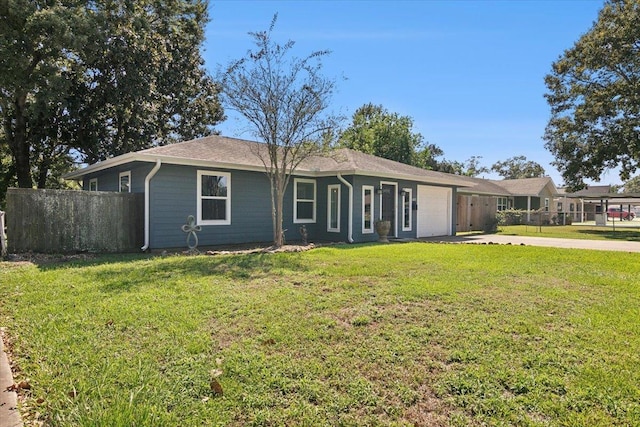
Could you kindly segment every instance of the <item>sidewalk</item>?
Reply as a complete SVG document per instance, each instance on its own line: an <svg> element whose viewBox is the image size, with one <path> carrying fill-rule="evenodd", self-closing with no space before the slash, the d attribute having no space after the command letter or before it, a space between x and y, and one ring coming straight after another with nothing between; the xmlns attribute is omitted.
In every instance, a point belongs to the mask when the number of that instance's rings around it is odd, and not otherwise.
<svg viewBox="0 0 640 427"><path fill-rule="evenodd" d="M494 234L469 234L471 235L447 236L422 239L428 241L457 243L496 244L500 244L523 245L562 248L587 249L598 250L628 252L640 252L640 242L603 240L589 240L520 236L514 236Z"/></svg>
<svg viewBox="0 0 640 427"><path fill-rule="evenodd" d="M6 390L14 384L12 375L7 357L4 351L3 343L1 333L0 335L0 427L22 427L23 425L20 415L17 408L17 396L16 392Z"/></svg>

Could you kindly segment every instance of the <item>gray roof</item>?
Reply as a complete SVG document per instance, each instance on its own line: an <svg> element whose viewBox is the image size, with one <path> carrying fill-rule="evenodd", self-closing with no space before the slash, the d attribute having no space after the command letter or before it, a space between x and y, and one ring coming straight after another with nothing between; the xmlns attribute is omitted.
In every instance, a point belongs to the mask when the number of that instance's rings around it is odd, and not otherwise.
<svg viewBox="0 0 640 427"><path fill-rule="evenodd" d="M567 196L568 197L577 197L581 198L586 197L598 196L605 194L610 194L611 186L609 185L590 185L584 189L574 192L567 192L565 188L558 189L559 193Z"/></svg>
<svg viewBox="0 0 640 427"><path fill-rule="evenodd" d="M538 178L513 179L503 180L498 180L492 181L509 192L512 196L536 196L541 194L546 187L550 189L552 194L557 194L556 186L555 185L550 177L542 177Z"/></svg>
<svg viewBox="0 0 640 427"><path fill-rule="evenodd" d="M462 194L477 195L508 196L512 194L500 185L501 181L497 181L480 178L466 177L460 177L469 183L470 187L460 188L457 192Z"/></svg>
<svg viewBox="0 0 640 427"><path fill-rule="evenodd" d="M261 156L266 159L267 144L215 135L188 141L162 146L155 147L115 157L86 167L65 176L69 179L80 179L87 174L119 165L135 161L155 162L159 160L163 163L167 163L246 170L265 171ZM313 156L306 159L296 169L296 174L314 176L323 176L339 174L354 175L367 175L462 187L472 184L456 175L426 170L375 156L348 149L338 149L324 156Z"/></svg>

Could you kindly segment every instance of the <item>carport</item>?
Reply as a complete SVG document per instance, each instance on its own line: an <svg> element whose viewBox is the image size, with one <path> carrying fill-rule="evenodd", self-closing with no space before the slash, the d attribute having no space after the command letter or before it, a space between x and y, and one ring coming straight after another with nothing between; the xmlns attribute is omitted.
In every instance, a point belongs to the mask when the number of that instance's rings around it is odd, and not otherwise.
<svg viewBox="0 0 640 427"><path fill-rule="evenodd" d="M607 225L607 212L610 207L618 207L622 210L633 212L633 206L640 206L640 193L602 193L600 194L594 194L587 196L580 197L581 203L583 204L582 209L584 213L584 205L585 201L592 204L597 202L596 207L596 225ZM598 220L598 213L602 216L601 223ZM616 221L614 217L613 223L615 228L615 222L620 222L623 220Z"/></svg>

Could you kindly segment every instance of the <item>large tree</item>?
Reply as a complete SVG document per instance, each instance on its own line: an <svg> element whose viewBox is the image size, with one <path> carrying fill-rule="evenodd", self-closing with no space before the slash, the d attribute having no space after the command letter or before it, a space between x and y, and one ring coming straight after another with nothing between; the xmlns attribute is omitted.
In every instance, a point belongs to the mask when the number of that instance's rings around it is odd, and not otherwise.
<svg viewBox="0 0 640 427"><path fill-rule="evenodd" d="M551 117L545 131L546 148L556 157L554 164L561 172L567 186L573 189L583 188L585 179L599 180L604 170L619 167L621 179L626 180L637 169L640 158L640 24L640 5L639 1L609 0L605 4L592 28L586 33L552 65L552 72L544 78L548 91L545 96L551 108Z"/></svg>
<svg viewBox="0 0 640 427"><path fill-rule="evenodd" d="M204 69L200 51L204 36L204 27L208 19L206 1L175 0L160 2L149 0L104 0L100 3L100 12L95 19L98 42L81 50L82 65L76 75L76 91L70 111L80 120L74 130L75 141L88 163L158 144L163 144L210 134L214 125L224 118L218 99L218 87Z"/></svg>
<svg viewBox="0 0 640 427"><path fill-rule="evenodd" d="M431 153L436 146L424 146L422 134L413 131L413 119L408 116L402 116L397 113L390 112L381 105L376 105L369 103L360 107L353 113L351 125L343 131L339 139L339 145L343 147L348 148L407 164L428 167L432 166L434 157Z"/></svg>
<svg viewBox="0 0 640 427"><path fill-rule="evenodd" d="M272 33L277 20L275 15L268 30L250 33L256 48L249 51L246 56L229 64L221 76L224 104L241 114L248 122L254 137L263 142L254 153L262 162L271 186L271 195L274 245L278 247L283 244L283 213L284 195L292 175L303 160L313 155L320 154L328 144L327 138L337 127L340 118L329 113L330 100L336 85L335 80L324 76L322 72L322 60L329 51L317 51L301 58L293 56L291 51L295 43L291 41L281 44L272 39Z"/></svg>
<svg viewBox="0 0 640 427"><path fill-rule="evenodd" d="M9 148L18 185L22 187L47 186L76 161L90 163L129 151L211 133L212 127L224 117L217 99L218 88L204 70L200 52L207 16L206 1L173 0L164 2L153 1L99 0L87 2L63 1L8 0L0 3L0 116L4 131L0 136L0 144Z"/></svg>
<svg viewBox="0 0 640 427"><path fill-rule="evenodd" d="M505 179L516 179L540 177L545 176L545 170L541 165L533 161L528 161L525 156L515 156L504 161L498 161L492 165L491 169Z"/></svg>

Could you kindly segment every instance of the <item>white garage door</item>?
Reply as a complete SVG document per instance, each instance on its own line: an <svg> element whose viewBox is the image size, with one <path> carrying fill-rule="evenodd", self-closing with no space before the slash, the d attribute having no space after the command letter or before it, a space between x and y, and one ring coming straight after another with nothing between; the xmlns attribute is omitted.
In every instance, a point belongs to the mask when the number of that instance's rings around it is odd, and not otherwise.
<svg viewBox="0 0 640 427"><path fill-rule="evenodd" d="M418 208L417 217L417 237L443 236L451 234L451 228L452 218L451 214L452 188L419 185L417 199Z"/></svg>

